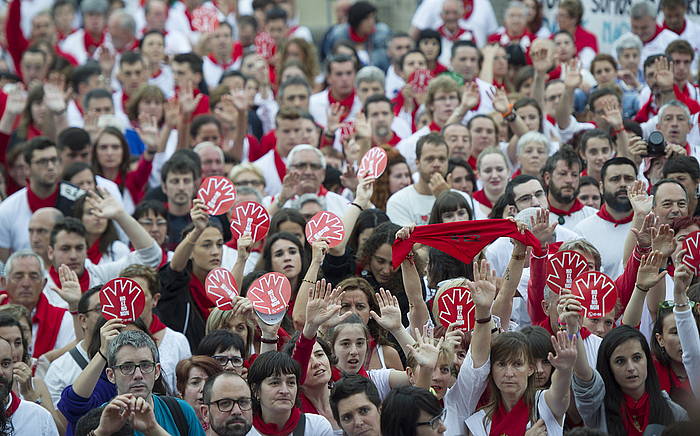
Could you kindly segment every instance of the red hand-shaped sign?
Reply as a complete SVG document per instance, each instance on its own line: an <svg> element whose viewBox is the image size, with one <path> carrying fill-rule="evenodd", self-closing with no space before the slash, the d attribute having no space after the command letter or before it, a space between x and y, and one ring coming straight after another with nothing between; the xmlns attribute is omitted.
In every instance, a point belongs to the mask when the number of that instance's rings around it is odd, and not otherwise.
<svg viewBox="0 0 700 436"><path fill-rule="evenodd" d="M446 290L441 294L437 301L439 314L438 317L441 324L447 328L451 324L456 322L459 323L459 328L468 331L473 329L475 324L475 308L474 303L471 297L471 291L466 287L454 287Z"/></svg>
<svg viewBox="0 0 700 436"><path fill-rule="evenodd" d="M209 215L220 215L229 211L234 206L236 195L235 188L232 182L225 177L217 176L213 176L205 179L202 183L198 191L197 197L203 201L205 207L208 211Z"/></svg>
<svg viewBox="0 0 700 436"><path fill-rule="evenodd" d="M572 290L572 295L580 299L584 310L584 315L588 318L600 318L614 309L617 299L617 292L615 284L607 275L596 271L587 271L575 278Z"/></svg>
<svg viewBox="0 0 700 436"><path fill-rule="evenodd" d="M211 270L207 276L205 282L206 295L220 310L233 310L233 301L238 294L238 292L234 278L230 271L225 268L219 267Z"/></svg>
<svg viewBox="0 0 700 436"><path fill-rule="evenodd" d="M274 324L282 318L288 306L291 296L291 286L288 280L282 273L272 272L264 275L253 282L249 288L247 294L247 298L251 301L256 312L261 319L268 324Z"/></svg>
<svg viewBox="0 0 700 436"><path fill-rule="evenodd" d="M275 48L276 48L274 40L269 33L263 31L258 33L254 40L254 44L257 53L267 60L271 59L275 52Z"/></svg>
<svg viewBox="0 0 700 436"><path fill-rule="evenodd" d="M382 148L376 147L372 147L365 154L361 160L357 175L358 177L371 178L375 179L381 176L385 170L387 165L387 154Z"/></svg>
<svg viewBox="0 0 700 436"><path fill-rule="evenodd" d="M559 251L550 257L547 266L546 278L546 283L554 293L560 293L561 289L572 289L573 282L576 277L582 273L588 270L588 263L584 256L577 252L573 251Z"/></svg>
<svg viewBox="0 0 700 436"><path fill-rule="evenodd" d="M345 231L343 223L339 217L331 212L321 211L309 220L306 225L305 232L309 244L312 244L321 238L325 238L331 248L340 244L343 240L345 235Z"/></svg>
<svg viewBox="0 0 700 436"><path fill-rule="evenodd" d="M696 231L687 235L682 246L687 251L681 262L688 266L696 276L700 270L700 231Z"/></svg>
<svg viewBox="0 0 700 436"><path fill-rule="evenodd" d="M132 322L142 315L145 305L145 293L135 280L128 278L115 278L106 283L100 290L100 300L103 317L108 320L118 318L126 322Z"/></svg>
<svg viewBox="0 0 700 436"><path fill-rule="evenodd" d="M233 239L238 239L245 233L250 233L251 237L254 242L263 239L266 235L269 229L270 223L270 217L266 209L258 203L252 201L248 201L236 205L231 216L231 230Z"/></svg>
<svg viewBox="0 0 700 436"><path fill-rule="evenodd" d="M432 74L429 70L425 69L420 69L413 71L409 77L408 83L418 92L423 92L427 90L429 82L433 78Z"/></svg>
<svg viewBox="0 0 700 436"><path fill-rule="evenodd" d="M217 12L214 8L204 5L197 8L192 11L192 28L203 33L210 33L219 27L219 21Z"/></svg>

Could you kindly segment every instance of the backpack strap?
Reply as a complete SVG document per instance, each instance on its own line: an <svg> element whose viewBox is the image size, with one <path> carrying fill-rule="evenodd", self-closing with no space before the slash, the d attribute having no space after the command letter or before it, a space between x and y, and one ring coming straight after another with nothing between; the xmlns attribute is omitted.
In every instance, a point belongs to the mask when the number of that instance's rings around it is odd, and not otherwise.
<svg viewBox="0 0 700 436"><path fill-rule="evenodd" d="M189 425L187 421L180 405L177 400L173 397L169 396L159 396L165 403L174 419L175 424L181 436L185 436L189 434Z"/></svg>
<svg viewBox="0 0 700 436"><path fill-rule="evenodd" d="M302 413L299 421L297 425L292 434L292 436L304 436L305 434L306 418L304 413Z"/></svg>
<svg viewBox="0 0 700 436"><path fill-rule="evenodd" d="M77 346L68 351L70 352L69 353L74 360L79 366L82 370L84 370L88 364L88 362L83 356L77 348Z"/></svg>

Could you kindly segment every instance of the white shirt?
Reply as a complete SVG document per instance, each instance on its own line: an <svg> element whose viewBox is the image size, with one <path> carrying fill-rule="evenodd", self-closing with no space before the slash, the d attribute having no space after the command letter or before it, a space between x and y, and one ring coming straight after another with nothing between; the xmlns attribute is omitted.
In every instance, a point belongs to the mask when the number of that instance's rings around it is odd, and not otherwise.
<svg viewBox="0 0 700 436"><path fill-rule="evenodd" d="M644 65L645 60L652 55L661 54L665 53L665 50L668 45L675 40L679 39L679 36L673 32L667 29L663 29L656 37L647 43L643 44L640 60L640 65ZM691 46L698 44L695 42L691 42Z"/></svg>
<svg viewBox="0 0 700 436"><path fill-rule="evenodd" d="M578 122L572 114L570 117L570 122L567 128L563 129L557 125L558 133L561 143L566 143L571 140L576 133L583 130L587 130L596 128L595 124L583 122Z"/></svg>
<svg viewBox="0 0 700 436"><path fill-rule="evenodd" d="M274 148L269 151L259 159L253 162L254 165L260 169L264 176L266 185L265 190L270 196L275 196L281 192L282 188L282 179L277 170L275 163ZM286 166L286 159L282 158L282 159Z"/></svg>
<svg viewBox="0 0 700 436"><path fill-rule="evenodd" d="M303 416L306 420L305 435L322 436L333 436L333 429L329 421L324 417L320 415L310 414L304 414ZM256 430L253 426L246 436L264 436ZM289 436L293 436L293 433L289 433Z"/></svg>
<svg viewBox="0 0 700 436"><path fill-rule="evenodd" d="M50 412L49 412L41 406L33 402L20 400L20 404L10 419L13 429L12 435L28 435L55 436L59 435L56 425ZM6 411L9 407L11 402L7 400Z"/></svg>
<svg viewBox="0 0 700 436"><path fill-rule="evenodd" d="M125 256L129 255L131 251L127 244L119 240L116 240L111 243L107 253L104 253L101 258L97 265L104 265L118 260ZM88 258L85 262L95 265Z"/></svg>
<svg viewBox="0 0 700 436"><path fill-rule="evenodd" d="M90 57L85 46L84 38L85 34L84 29L80 28L74 32L67 36L59 45L62 51L71 55L77 60L80 65L84 64Z"/></svg>
<svg viewBox="0 0 700 436"><path fill-rule="evenodd" d="M580 234L600 252L602 264L600 270L614 280L622 274L624 268L622 263L624 250L624 243L632 223L621 224L617 225L611 222L605 220L596 214L580 222L574 230Z"/></svg>
<svg viewBox="0 0 700 436"><path fill-rule="evenodd" d="M412 173L417 171L416 158L416 146L419 139L424 136L430 133L430 129L429 126L424 126L411 135L397 143L395 148L399 151L404 158L405 158L411 172Z"/></svg>
<svg viewBox="0 0 700 436"><path fill-rule="evenodd" d="M66 352L51 363L44 378L46 384L54 405L58 404L62 392L66 386L71 385L82 371L79 365L70 353ZM90 361L86 350L84 341L80 341L76 347L81 356L88 362Z"/></svg>
<svg viewBox="0 0 700 436"><path fill-rule="evenodd" d="M387 202L386 209L387 214L392 222L401 226L405 226L413 224L420 225L427 224L435 199L434 195L424 195L417 192L414 185L409 185L396 192L390 196Z"/></svg>
<svg viewBox="0 0 700 436"><path fill-rule="evenodd" d="M148 79L148 84L158 86L162 90L165 95L166 99L170 99L175 96L175 87L174 76L171 68L167 65L160 65L160 73L156 76Z"/></svg>
<svg viewBox="0 0 700 436"><path fill-rule="evenodd" d="M66 115L69 128L70 127L75 127L84 128L84 120L83 115L80 111L74 99L70 99L68 103L67 102Z"/></svg>
<svg viewBox="0 0 700 436"><path fill-rule="evenodd" d="M700 55L700 24L686 17L685 22L685 27L683 31L679 36L679 39L682 39L691 43L695 52L694 60L696 61ZM691 66L691 70L693 75L697 74L698 69L697 62L692 62ZM672 31L672 29L671 32L676 33Z"/></svg>
<svg viewBox="0 0 700 436"><path fill-rule="evenodd" d="M559 224L557 228L565 228L573 231L578 232L575 228L578 224L587 218L596 214L599 211L594 208L588 206L584 206L581 210L575 212L568 216L562 216L564 219L564 224ZM559 223L559 218L560 216L550 210L549 222L551 224L556 222Z"/></svg>
<svg viewBox="0 0 700 436"><path fill-rule="evenodd" d="M474 9L468 20L460 19L460 26L472 30L475 34L479 45L483 46L487 40L488 35L494 33L498 27L498 23L492 5L488 0L474 0ZM443 22L440 16L444 0L424 0L417 9L411 21L411 25L419 29L432 29L436 30Z"/></svg>
<svg viewBox="0 0 700 436"><path fill-rule="evenodd" d="M161 368L161 373L169 391L173 394L177 394L176 377L175 369L179 361L191 357L191 352L188 340L183 334L166 327L163 338L158 346Z"/></svg>
<svg viewBox="0 0 700 436"><path fill-rule="evenodd" d="M219 83L221 78L226 71L238 70L240 68L242 57L240 57L234 61L231 65L225 67L214 62L206 55L203 59L203 73L204 79L210 90L216 87Z"/></svg>
<svg viewBox="0 0 700 436"><path fill-rule="evenodd" d="M393 63L389 67L386 74L385 83L385 94L387 98L392 99L397 96L405 84L405 81L399 76L395 70Z"/></svg>
<svg viewBox="0 0 700 436"><path fill-rule="evenodd" d="M75 334L72 316L68 311L66 311L59 327L59 332L53 349L59 349L64 347L75 340ZM33 353L39 325L37 322L33 322L32 327L32 341L31 348L29 351L30 355ZM33 320L37 309L33 309L31 315Z"/></svg>
<svg viewBox="0 0 700 436"><path fill-rule="evenodd" d="M165 55L171 55L183 53L187 53L192 51L192 46L188 38L184 33L174 29L170 29L165 36Z"/></svg>
<svg viewBox="0 0 700 436"><path fill-rule="evenodd" d="M27 189L26 186L8 197L0 203L0 247L4 248L8 248L13 252L23 249L30 248L28 225L32 215L27 199Z"/></svg>
<svg viewBox="0 0 700 436"><path fill-rule="evenodd" d="M327 126L327 113L330 106L328 93L331 92L327 89L318 93L311 95L309 102L309 112L317 123L324 127ZM356 93L350 113L345 119L344 121L351 121L355 119L356 114L362 110L362 105Z"/></svg>

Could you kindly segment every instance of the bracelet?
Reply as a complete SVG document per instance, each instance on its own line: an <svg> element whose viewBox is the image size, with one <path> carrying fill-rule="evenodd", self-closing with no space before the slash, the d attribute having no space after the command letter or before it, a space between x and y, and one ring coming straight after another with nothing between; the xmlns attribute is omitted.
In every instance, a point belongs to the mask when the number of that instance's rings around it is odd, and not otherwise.
<svg viewBox="0 0 700 436"><path fill-rule="evenodd" d="M690 301L689 299L684 303L677 304L679 303L674 304L674 307L679 308L684 308L690 306Z"/></svg>
<svg viewBox="0 0 700 436"><path fill-rule="evenodd" d="M624 126L618 129L614 129L612 132L612 136L616 136L620 133L625 131L625 130Z"/></svg>
<svg viewBox="0 0 700 436"><path fill-rule="evenodd" d="M105 360L106 363L108 361L106 357L104 355L100 350L98 350L98 354Z"/></svg>
<svg viewBox="0 0 700 436"><path fill-rule="evenodd" d="M302 279L302 282L305 282L313 285L317 284L314 282L306 279Z"/></svg>
<svg viewBox="0 0 700 436"><path fill-rule="evenodd" d="M512 103L508 105L508 109L504 112L501 113L502 117L505 118L511 115L513 111L513 105Z"/></svg>
<svg viewBox="0 0 700 436"><path fill-rule="evenodd" d="M364 207L363 209L361 206L354 202L351 202L350 205L353 206L357 207L360 211L364 211Z"/></svg>
<svg viewBox="0 0 700 436"><path fill-rule="evenodd" d="M488 323L492 320L492 316L490 315L487 317L474 320L479 324L484 324Z"/></svg>
<svg viewBox="0 0 700 436"><path fill-rule="evenodd" d="M636 288L644 293L646 293L650 290L648 289L644 289L637 285L635 285Z"/></svg>
<svg viewBox="0 0 700 436"><path fill-rule="evenodd" d="M262 343L267 344L275 344L278 342L279 338L280 337L271 338L273 339L267 339L263 337L261 337L260 340Z"/></svg>

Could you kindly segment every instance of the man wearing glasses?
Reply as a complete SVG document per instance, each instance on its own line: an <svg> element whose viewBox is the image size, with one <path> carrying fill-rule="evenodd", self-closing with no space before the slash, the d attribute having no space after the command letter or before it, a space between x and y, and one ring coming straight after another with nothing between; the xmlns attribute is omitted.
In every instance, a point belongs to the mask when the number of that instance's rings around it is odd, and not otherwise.
<svg viewBox="0 0 700 436"><path fill-rule="evenodd" d="M252 427L253 418L251 392L245 380L238 375L230 372L223 372L209 378L206 382L203 389L203 403L200 407L203 420L208 423L207 436L242 436L247 434Z"/></svg>
<svg viewBox="0 0 700 436"><path fill-rule="evenodd" d="M120 333L110 344L108 349L106 374L110 382L116 385L118 396L105 409L95 434L111 434L117 431L130 421L136 430L142 433L156 435L177 434L195 436L205 435L191 406L183 400L177 399L173 407L179 406L185 421L179 423L171 408L162 397L156 396L152 392L155 381L161 374L158 349L152 339L145 332L134 330L127 330Z"/></svg>

